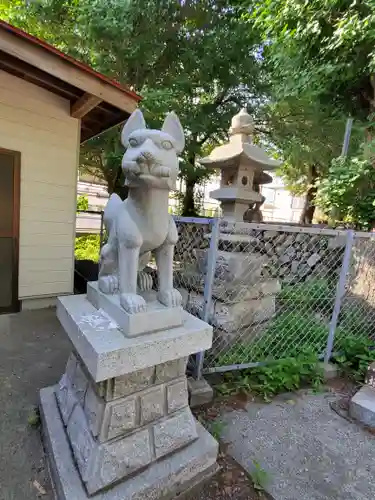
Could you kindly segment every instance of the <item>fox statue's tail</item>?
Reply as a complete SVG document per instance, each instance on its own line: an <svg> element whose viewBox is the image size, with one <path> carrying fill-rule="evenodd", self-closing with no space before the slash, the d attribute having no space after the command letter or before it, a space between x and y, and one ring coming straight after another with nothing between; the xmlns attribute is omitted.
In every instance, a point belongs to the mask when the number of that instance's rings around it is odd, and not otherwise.
<svg viewBox="0 0 375 500"><path fill-rule="evenodd" d="M103 219L104 225L108 235L111 231L112 226L120 206L123 202L119 196L114 192L110 197L104 210Z"/></svg>

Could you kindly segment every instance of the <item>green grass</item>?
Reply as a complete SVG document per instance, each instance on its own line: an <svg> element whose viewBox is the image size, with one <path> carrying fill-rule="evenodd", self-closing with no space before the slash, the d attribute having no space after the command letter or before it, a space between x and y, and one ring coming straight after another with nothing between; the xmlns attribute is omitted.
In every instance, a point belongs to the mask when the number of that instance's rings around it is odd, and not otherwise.
<svg viewBox="0 0 375 500"><path fill-rule="evenodd" d="M286 307L302 309L307 311L316 310L324 311L329 313L332 311L334 303L336 290L328 280L322 278L320 279L316 278L311 280L291 285L284 285L277 297L278 302Z"/></svg>
<svg viewBox="0 0 375 500"><path fill-rule="evenodd" d="M362 335L371 338L375 338L375 312L373 308L354 297L350 297L342 306L339 318L339 326L353 335L358 336Z"/></svg>
<svg viewBox="0 0 375 500"><path fill-rule="evenodd" d="M265 491L270 479L269 473L263 468L257 460L252 459L250 464L251 468L249 475L253 483L254 488L259 491Z"/></svg>
<svg viewBox="0 0 375 500"><path fill-rule="evenodd" d="M204 426L217 441L220 441L222 435L226 425L225 423L218 419L214 420L208 420L200 416L199 415L198 419L200 423Z"/></svg>
<svg viewBox="0 0 375 500"><path fill-rule="evenodd" d="M223 381L215 387L216 391L220 394L224 396L236 393L255 393L261 395L265 401L268 401L274 396L279 393L295 391L302 387L311 387L317 390L320 388L323 380L321 366L315 353L310 350L307 350L295 356L271 362L265 365L247 369L228 372L223 375Z"/></svg>
<svg viewBox="0 0 375 500"><path fill-rule="evenodd" d="M32 427L37 427L39 426L41 421L40 416L40 414L38 408L35 408L29 413L27 421L29 426Z"/></svg>
<svg viewBox="0 0 375 500"><path fill-rule="evenodd" d="M320 320L312 313L304 312L300 313L285 311L277 315L267 328L256 338L246 342L242 341L232 347L226 352L217 357L216 362L217 366L281 359L294 356L303 351L308 349L320 354L324 349L327 341L328 331L329 327Z"/></svg>
<svg viewBox="0 0 375 500"><path fill-rule="evenodd" d="M369 365L375 361L374 341L364 336L348 335L347 337L341 340L339 352L333 356L333 361L338 364L342 371L359 383L364 383L367 370L368 370Z"/></svg>
<svg viewBox="0 0 375 500"><path fill-rule="evenodd" d="M329 330L329 324L324 322L312 312L297 312L283 311L278 314L264 331L255 338L247 341L240 341L218 356L215 361L215 366L224 366L256 362L270 361L298 356L301 352L312 351L317 356L323 353L326 347ZM352 331L343 324L336 328L334 348L338 350L348 336L352 336ZM367 339L366 332L356 331L356 339Z"/></svg>

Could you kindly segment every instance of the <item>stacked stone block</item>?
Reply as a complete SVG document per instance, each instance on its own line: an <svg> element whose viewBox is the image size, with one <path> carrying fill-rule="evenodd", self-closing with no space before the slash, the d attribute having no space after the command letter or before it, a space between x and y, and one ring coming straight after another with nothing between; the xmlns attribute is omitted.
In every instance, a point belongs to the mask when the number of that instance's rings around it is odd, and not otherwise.
<svg viewBox="0 0 375 500"><path fill-rule="evenodd" d="M170 454L198 438L195 421L188 406L187 380L185 374L187 358L170 361L129 374L95 383L76 355L72 352L67 363L66 370L56 391L57 401L79 472L89 494L93 494L149 465L153 462Z"/></svg>

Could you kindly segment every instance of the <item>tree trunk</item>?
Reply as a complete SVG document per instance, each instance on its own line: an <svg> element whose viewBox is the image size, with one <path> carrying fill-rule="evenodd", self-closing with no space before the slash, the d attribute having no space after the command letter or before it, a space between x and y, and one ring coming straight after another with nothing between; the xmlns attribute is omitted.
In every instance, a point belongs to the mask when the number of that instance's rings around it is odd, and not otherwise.
<svg viewBox="0 0 375 500"><path fill-rule="evenodd" d="M311 187L307 192L305 196L305 200L303 209L301 213L300 220L300 224L311 224L313 219L314 213L316 208L313 202L315 195L315 191Z"/></svg>
<svg viewBox="0 0 375 500"><path fill-rule="evenodd" d="M196 182L196 178L194 174L195 158L195 154L191 151L188 158L189 169L185 178L186 185L186 189L184 195L182 206L182 216L189 217L195 217L198 215L196 210L194 193Z"/></svg>
<svg viewBox="0 0 375 500"><path fill-rule="evenodd" d="M107 189L110 196L113 192L114 193L118 194L122 200L126 199L128 194L128 187L124 186L123 183L124 183L122 171L122 167L120 166L119 166L116 172L116 174L113 179L111 176L106 176L107 185Z"/></svg>
<svg viewBox="0 0 375 500"><path fill-rule="evenodd" d="M314 215L316 206L315 205L315 197L317 190L316 182L318 178L318 174L316 166L312 165L309 169L309 187L306 193L304 206L300 218L300 224L311 224L313 220Z"/></svg>
<svg viewBox="0 0 375 500"><path fill-rule="evenodd" d="M183 199L182 216L191 217L197 216L195 205L194 194L195 184L196 184L195 180L190 179L186 179L186 189L185 194Z"/></svg>

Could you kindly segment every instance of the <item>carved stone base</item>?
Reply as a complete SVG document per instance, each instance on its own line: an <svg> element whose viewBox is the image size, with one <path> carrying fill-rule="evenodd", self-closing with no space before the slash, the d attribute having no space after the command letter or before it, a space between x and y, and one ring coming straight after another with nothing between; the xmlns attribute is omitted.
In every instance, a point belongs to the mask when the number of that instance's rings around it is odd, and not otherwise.
<svg viewBox="0 0 375 500"><path fill-rule="evenodd" d="M40 390L40 398L43 435L50 473L57 500L143 500L147 498L154 500L172 500L213 475L218 469L216 462L218 450L218 445L214 438L196 421L197 439L190 444L182 448L175 453L155 462L141 472L110 488L91 496L87 494L76 466L57 404L54 386Z"/></svg>
<svg viewBox="0 0 375 500"><path fill-rule="evenodd" d="M187 358L175 360L106 381L95 383L75 354L71 353L65 372L55 392L59 409L79 472L89 494L93 494L123 479L195 440L197 436L195 421L188 406L188 395L185 371Z"/></svg>
<svg viewBox="0 0 375 500"><path fill-rule="evenodd" d="M181 326L183 321L182 308L178 307L169 308L160 303L156 298L156 292L152 291L144 292L140 292L147 304L147 311L135 314L131 314L124 310L120 303L120 298L119 294L112 295L101 292L98 287L98 282L89 282L87 285L87 299L96 309L100 309L104 311L117 323L119 327L127 337L133 337L147 333L164 330Z"/></svg>

